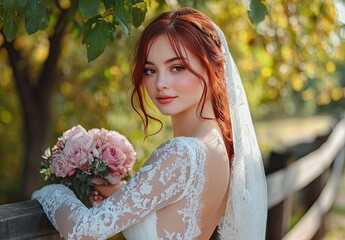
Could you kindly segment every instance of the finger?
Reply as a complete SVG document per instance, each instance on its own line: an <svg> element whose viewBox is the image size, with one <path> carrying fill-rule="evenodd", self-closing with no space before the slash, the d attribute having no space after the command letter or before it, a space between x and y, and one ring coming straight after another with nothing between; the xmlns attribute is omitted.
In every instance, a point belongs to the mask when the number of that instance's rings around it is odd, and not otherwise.
<svg viewBox="0 0 345 240"><path fill-rule="evenodd" d="M123 187L126 183L126 181L122 181L120 182L114 186L114 190L117 191Z"/></svg>
<svg viewBox="0 0 345 240"><path fill-rule="evenodd" d="M92 195L96 196L100 194L99 193L97 190L93 190L92 192L91 190L91 195Z"/></svg>

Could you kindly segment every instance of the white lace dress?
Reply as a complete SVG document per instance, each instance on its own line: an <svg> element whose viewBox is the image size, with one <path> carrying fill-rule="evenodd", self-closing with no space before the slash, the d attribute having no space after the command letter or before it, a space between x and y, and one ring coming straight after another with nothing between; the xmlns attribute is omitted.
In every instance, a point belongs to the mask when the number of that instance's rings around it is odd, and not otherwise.
<svg viewBox="0 0 345 240"><path fill-rule="evenodd" d="M88 209L79 201L71 190L64 186L59 184L45 186L41 190L34 192L33 197L39 201L51 222L62 235L68 239L106 239L122 231L127 240L146 239L154 240L163 239L195 239L200 235L199 216L201 212L201 195L204 189L206 181L205 177L206 147L199 139L185 137L176 137L164 143L157 149L143 166L124 187L113 195L96 206Z"/></svg>

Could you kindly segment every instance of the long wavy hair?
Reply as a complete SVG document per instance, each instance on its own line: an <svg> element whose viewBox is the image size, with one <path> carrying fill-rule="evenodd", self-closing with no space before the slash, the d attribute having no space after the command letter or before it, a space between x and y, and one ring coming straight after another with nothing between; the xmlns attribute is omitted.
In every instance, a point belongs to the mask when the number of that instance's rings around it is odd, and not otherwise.
<svg viewBox="0 0 345 240"><path fill-rule="evenodd" d="M230 160L233 158L232 130L231 126L230 113L226 91L226 86L224 76L224 56L222 52L221 43L220 39L212 21L204 14L192 8L180 8L162 14L156 18L152 20L142 33L137 43L134 53L132 76L132 80L134 88L132 93L131 102L134 109L141 116L144 126L146 135L150 118L163 124L160 120L148 114L145 107L145 90L142 81L144 77L144 68L151 45L154 39L161 35L165 34L168 38L175 52L187 69L202 81L204 88L198 107L198 113L201 118L208 119L202 115L207 96L211 96L212 105L215 113L215 117L220 127ZM208 79L208 86L206 80L191 67L187 60L182 57L184 52L183 47L187 49L199 59L203 67L206 71ZM141 112L135 107L136 103L140 108Z"/></svg>

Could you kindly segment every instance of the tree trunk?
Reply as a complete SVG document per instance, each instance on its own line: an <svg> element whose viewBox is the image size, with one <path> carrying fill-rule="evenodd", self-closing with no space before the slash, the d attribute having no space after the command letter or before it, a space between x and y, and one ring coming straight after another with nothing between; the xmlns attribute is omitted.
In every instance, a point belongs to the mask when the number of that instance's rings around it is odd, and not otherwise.
<svg viewBox="0 0 345 240"><path fill-rule="evenodd" d="M24 138L24 157L22 193L22 200L30 199L32 192L42 186L42 182L43 178L40 174L38 170L40 163L42 154L47 143L48 133L48 129L50 121L50 116L49 107L50 103L49 98L44 101L40 97L36 96L32 96L32 98L22 102L23 108L24 129L25 133Z"/></svg>
<svg viewBox="0 0 345 240"><path fill-rule="evenodd" d="M42 186L43 179L38 170L44 149L47 145L47 140L49 136L50 116L50 101L54 86L61 77L57 70L57 63L61 52L63 35L68 22L68 13L73 14L74 9L70 9L71 13L67 10L62 11L57 20L57 24L54 29L56 30L48 39L50 44L48 56L42 67L42 70L35 82L30 77L30 69L29 59L23 59L19 49L16 49L13 44L5 41L3 45L8 53L9 59L21 104L23 116L24 142L23 151L23 163L21 191L21 200L26 200L31 198L32 192Z"/></svg>

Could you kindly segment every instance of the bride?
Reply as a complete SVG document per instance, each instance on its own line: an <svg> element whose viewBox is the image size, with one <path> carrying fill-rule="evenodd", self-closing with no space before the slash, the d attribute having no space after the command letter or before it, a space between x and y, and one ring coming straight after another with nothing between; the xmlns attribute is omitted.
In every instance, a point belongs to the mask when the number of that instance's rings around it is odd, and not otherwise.
<svg viewBox="0 0 345 240"><path fill-rule="evenodd" d="M46 186L33 193L33 198L38 200L52 223L62 236L68 239L106 239L122 231L127 240L144 239L208 239L213 238L224 239L265 239L265 232L267 209L266 184L261 157L254 131L244 90L235 64L228 49L223 32L206 16L193 8L182 8L161 14L149 24L143 32L137 44L132 75L134 89L132 97L132 106L138 104L146 130L150 120L160 121L147 113L145 106L147 93L162 114L171 116L174 137L159 146L132 179L117 191L99 189L100 193L105 199L90 209L84 206L69 188L58 184ZM108 197L109 191L113 194Z"/></svg>

